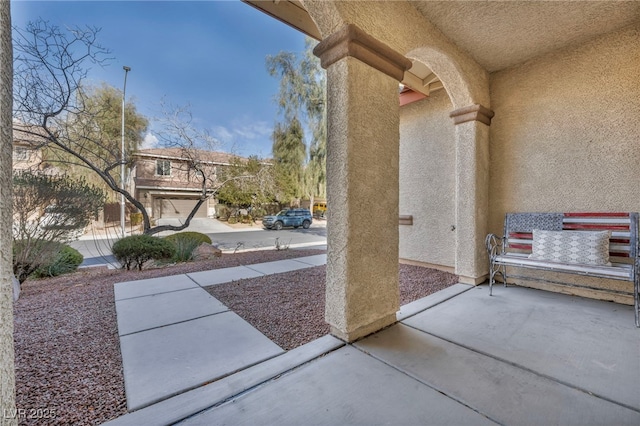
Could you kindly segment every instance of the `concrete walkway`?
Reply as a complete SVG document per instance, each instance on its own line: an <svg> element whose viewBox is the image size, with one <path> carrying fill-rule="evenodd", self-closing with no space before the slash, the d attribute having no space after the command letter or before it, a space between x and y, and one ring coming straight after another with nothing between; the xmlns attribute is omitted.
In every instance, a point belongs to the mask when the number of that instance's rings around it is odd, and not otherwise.
<svg viewBox="0 0 640 426"><path fill-rule="evenodd" d="M326 264L326 254L314 256L172 276L118 283L114 285L117 318L121 349L128 409L135 410L218 379L283 353L282 349L209 294L203 287L246 278L250 278Z"/></svg>
<svg viewBox="0 0 640 426"><path fill-rule="evenodd" d="M109 422L114 425L217 424L281 425L294 424L389 424L400 425L437 424L442 425L485 424L640 425L640 330L634 326L633 307L522 288L500 288L489 298L487 288L458 284L401 308L396 325L349 345L329 335L286 353L242 325L212 297L205 308L194 302L192 309L199 319L227 315L230 321L218 325L239 331L228 333L199 325L197 320L171 319L182 326L173 336L196 334L203 329L203 357L195 343L165 341L162 345L141 342L134 352L122 348L128 399L131 379L127 379L128 360L143 357L136 368L166 359L176 364L153 370L164 377L152 383L159 388L209 368L202 358L219 359L211 364L230 362L225 374L211 370L221 379L209 378L201 387L193 382L171 396L156 389L137 399L135 406L143 408ZM174 278L171 287L157 287L154 294L173 292L203 291L190 277ZM232 366L230 356L218 354L243 346L234 337L253 349L243 349L242 362ZM145 297L149 282L125 286L139 289L120 301ZM131 331L159 325L153 319L147 324L141 321L123 337L159 330ZM159 355L174 345L184 346L179 356ZM199 359L188 368L180 367L189 358ZM277 264L270 270L281 271L284 264ZM213 282L212 274L203 283Z"/></svg>

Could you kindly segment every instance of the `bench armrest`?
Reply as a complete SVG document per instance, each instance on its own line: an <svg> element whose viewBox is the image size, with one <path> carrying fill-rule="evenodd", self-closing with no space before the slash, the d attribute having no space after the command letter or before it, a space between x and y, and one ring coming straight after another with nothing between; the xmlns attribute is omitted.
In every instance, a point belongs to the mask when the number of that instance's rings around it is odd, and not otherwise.
<svg viewBox="0 0 640 426"><path fill-rule="evenodd" d="M489 257L491 261L499 255L504 254L505 250L506 242L506 237L499 237L494 234L488 234L485 240L485 244Z"/></svg>

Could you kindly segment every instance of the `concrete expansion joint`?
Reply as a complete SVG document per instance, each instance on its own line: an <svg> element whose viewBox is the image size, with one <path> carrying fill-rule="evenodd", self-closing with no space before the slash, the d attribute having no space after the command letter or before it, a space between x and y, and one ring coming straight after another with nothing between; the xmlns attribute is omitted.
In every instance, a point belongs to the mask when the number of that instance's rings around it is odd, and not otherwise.
<svg viewBox="0 0 640 426"><path fill-rule="evenodd" d="M298 258L294 258L296 259L291 259L291 260L304 265L309 265L309 267L314 267L318 266L318 265L308 262L302 261Z"/></svg>
<svg viewBox="0 0 640 426"><path fill-rule="evenodd" d="M263 379L245 388L240 389L234 393L230 393L224 398L208 406L204 407L198 411L190 414L179 419L176 423L184 421L190 418L195 417L207 411L221 406L243 396L258 390L283 377L293 373L298 370L348 345L343 343L321 352L310 358L306 358L301 362L292 362L292 366L283 370L275 371ZM251 371L250 369L259 365L286 355L289 351L267 359L231 373L211 383L211 385L223 383L226 380L232 379L235 374ZM196 389L201 386L197 386L193 388Z"/></svg>
<svg viewBox="0 0 640 426"><path fill-rule="evenodd" d="M213 381L206 382L194 385L190 387L166 395L161 399L154 401L133 410L129 413L135 413L152 407L156 404L161 404L166 401L170 401L172 398L192 392L212 384L225 381L235 375L258 365L276 358L283 354L277 354L260 361L247 365L242 368L230 372L217 378ZM262 385L280 376L274 376L260 384L236 393L236 394L230 396L223 401L219 401L205 408L200 409L199 411L182 417L174 423L181 422L191 417L193 417L203 412L221 405L253 390Z"/></svg>
<svg viewBox="0 0 640 426"><path fill-rule="evenodd" d="M215 404L212 408L223 404L236 398L265 386L274 381L293 373L302 368L303 368L319 359L347 346L349 345L346 343L319 354L312 358L299 363L295 363L289 368L276 374L274 374L270 377L230 397L225 400ZM283 355L282 353L269 359L273 359ZM241 369L237 372L243 371ZM260 364L259 362L254 365ZM247 368L253 367L252 365ZM267 360L262 362L269 361Z"/></svg>
<svg viewBox="0 0 640 426"><path fill-rule="evenodd" d="M194 279L187 273L188 274L184 274L188 279L194 283L200 288L204 289L205 286L204 286L199 283Z"/></svg>
<svg viewBox="0 0 640 426"><path fill-rule="evenodd" d="M639 409L635 407L594 392L593 390L588 390L552 376L527 367L523 365L495 355L444 337L436 333L426 331L408 324L403 325L417 331L431 336L467 350L510 366L566 387L605 401L634 411L640 413Z"/></svg>
<svg viewBox="0 0 640 426"><path fill-rule="evenodd" d="M266 276L271 274L266 274L263 272L257 269L250 267L253 265L241 265L241 266L246 268L250 270L260 274L262 276Z"/></svg>
<svg viewBox="0 0 640 426"><path fill-rule="evenodd" d="M469 286L468 288L454 294L452 294L448 297L444 298L436 303L430 304L416 311L409 314L405 315L398 319L398 323L399 323L407 319L424 312L427 310L439 305L456 297L463 293L478 287L466 284L464 284Z"/></svg>
<svg viewBox="0 0 640 426"><path fill-rule="evenodd" d="M227 306L226 310L221 311L206 315L198 316L180 321L176 321L170 324L166 324L154 327L147 328L124 334L118 336L120 337L124 337L146 332L153 330L165 328L178 324L187 323L191 321L214 316L225 313L231 312Z"/></svg>
<svg viewBox="0 0 640 426"><path fill-rule="evenodd" d="M501 424L498 420L483 412L447 391L413 374L408 371L397 366L355 345L349 345L351 346L365 355L370 357L382 363L388 367L433 390L458 403L497 424ZM419 331L424 333L423 329Z"/></svg>
<svg viewBox="0 0 640 426"><path fill-rule="evenodd" d="M135 296L122 298L115 300L116 304L118 302L132 300L137 299L141 299L158 296L167 294L176 293L176 294L187 290L192 290L195 288L179 288L181 289L169 290L160 292L152 294L143 294ZM186 277L192 280L193 281L187 274L182 274Z"/></svg>

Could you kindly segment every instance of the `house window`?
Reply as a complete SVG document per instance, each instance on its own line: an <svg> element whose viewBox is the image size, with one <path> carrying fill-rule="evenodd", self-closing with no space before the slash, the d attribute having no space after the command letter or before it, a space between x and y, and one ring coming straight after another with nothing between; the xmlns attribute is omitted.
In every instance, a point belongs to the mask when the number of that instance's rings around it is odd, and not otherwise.
<svg viewBox="0 0 640 426"><path fill-rule="evenodd" d="M168 160L156 160L156 175L163 176L170 176L171 174L171 162Z"/></svg>
<svg viewBox="0 0 640 426"><path fill-rule="evenodd" d="M187 171L188 181L191 182L201 182L204 180L204 176L203 171L190 168Z"/></svg>
<svg viewBox="0 0 640 426"><path fill-rule="evenodd" d="M19 148L15 148L13 153L13 157L15 161L25 161L29 160L29 153L28 149L17 147Z"/></svg>

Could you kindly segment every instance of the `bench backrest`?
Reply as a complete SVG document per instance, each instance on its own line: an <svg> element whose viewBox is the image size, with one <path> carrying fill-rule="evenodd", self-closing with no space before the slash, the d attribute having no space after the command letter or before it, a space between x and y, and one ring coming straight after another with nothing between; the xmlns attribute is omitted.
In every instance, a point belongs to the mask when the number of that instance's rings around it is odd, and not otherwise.
<svg viewBox="0 0 640 426"><path fill-rule="evenodd" d="M506 213L504 234L507 238L507 248L511 250L530 254L532 246L532 229L538 229L556 231L567 230L590 231L611 230L610 243L610 258L614 261L626 261L638 257L639 250L638 245L638 221L639 215L636 211L631 213Z"/></svg>

